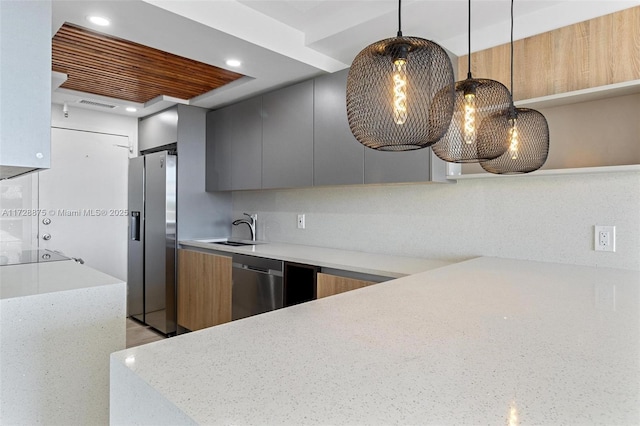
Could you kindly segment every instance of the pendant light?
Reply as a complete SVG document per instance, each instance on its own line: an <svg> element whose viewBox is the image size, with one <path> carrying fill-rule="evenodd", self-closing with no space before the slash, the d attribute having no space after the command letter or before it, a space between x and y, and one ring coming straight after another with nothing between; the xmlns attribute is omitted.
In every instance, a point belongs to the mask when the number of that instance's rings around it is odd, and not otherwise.
<svg viewBox="0 0 640 426"><path fill-rule="evenodd" d="M453 68L447 53L437 44L423 38L402 36L401 27L401 0L398 0L398 37L381 40L366 47L355 57L348 73L346 97L347 114L351 131L358 141L369 148L385 151L406 151L428 147L441 138L450 124L454 101Z"/></svg>
<svg viewBox="0 0 640 426"><path fill-rule="evenodd" d="M455 100L454 111L451 124L445 135L432 148L434 153L444 161L459 163L470 163L488 160L498 157L507 150L507 143L501 139L478 139L478 133L479 127L485 118L497 114L503 114L508 112L511 104L511 97L507 88L500 82L489 79L476 79L472 77L471 68L471 0L468 0L468 68L467 79L455 83Z"/></svg>
<svg viewBox="0 0 640 426"><path fill-rule="evenodd" d="M488 130L498 128L508 131L508 138L509 144L507 151L499 157L492 160L481 162L482 168L490 173L499 174L515 174L528 173L539 169L546 161L549 149L549 131L547 121L543 114L535 110L527 108L516 108L513 102L513 29L514 22L513 13L514 0L511 0L511 42L510 46L511 52L511 83L512 101L509 113L495 116L487 123L487 130L481 130L480 138L489 141L497 137L502 138L502 133Z"/></svg>

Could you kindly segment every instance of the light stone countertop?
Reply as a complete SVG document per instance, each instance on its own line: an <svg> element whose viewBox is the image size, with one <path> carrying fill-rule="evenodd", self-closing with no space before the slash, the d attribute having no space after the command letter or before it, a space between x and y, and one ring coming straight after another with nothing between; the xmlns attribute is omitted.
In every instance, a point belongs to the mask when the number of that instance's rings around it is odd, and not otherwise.
<svg viewBox="0 0 640 426"><path fill-rule="evenodd" d="M496 258L478 258L357 290L271 312L111 354L111 424L267 424L272 425L421 424L640 424L640 272Z"/></svg>
<svg viewBox="0 0 640 426"><path fill-rule="evenodd" d="M9 265L0 266L0 299L5 299L71 290L121 283L121 280L71 260L61 260L59 261Z"/></svg>
<svg viewBox="0 0 640 426"><path fill-rule="evenodd" d="M179 241L183 248L193 247L222 252L243 254L311 265L394 278L398 278L409 275L449 265L454 262L442 260L386 255L294 244L270 242L261 243L254 245L236 247L209 243L202 240Z"/></svg>
<svg viewBox="0 0 640 426"><path fill-rule="evenodd" d="M127 286L123 280L113 277L71 260L59 260L0 266L0 423L10 425L92 425L107 424L109 420L109 355L126 347L126 308Z"/></svg>

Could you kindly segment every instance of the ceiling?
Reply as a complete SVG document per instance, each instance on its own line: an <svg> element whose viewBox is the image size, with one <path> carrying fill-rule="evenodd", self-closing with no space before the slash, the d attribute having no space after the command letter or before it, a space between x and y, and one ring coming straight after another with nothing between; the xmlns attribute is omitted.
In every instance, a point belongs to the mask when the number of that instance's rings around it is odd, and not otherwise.
<svg viewBox="0 0 640 426"><path fill-rule="evenodd" d="M188 99L165 94L144 102L126 100L57 87L66 79L64 75L54 73L52 101L59 104L66 102L69 107L101 108L79 102L83 100L113 105L109 112L142 116L158 111L177 103L186 103L206 108L214 108L301 80L346 68L361 49L375 41L394 36L397 30L397 0L129 0L125 1L53 0L53 36L66 22L206 64L222 68L245 75L233 82ZM402 4L402 30L404 34L433 40L457 56L467 54L467 0L405 0ZM515 3L515 22L514 37L518 39L638 5L640 1L590 0L520 0ZM510 0L473 0L472 5L472 52L508 42L509 38ZM109 27L97 27L86 20L89 15L106 16L112 21ZM225 64L227 59L238 59L243 63L235 70ZM137 107L136 113L126 113L125 106Z"/></svg>
<svg viewBox="0 0 640 426"><path fill-rule="evenodd" d="M146 103L160 96L168 96L184 100L191 99L237 80L243 75L135 43L95 32L65 23L57 32L52 40L52 68L54 72L63 73L68 77L61 87L67 89L95 94L138 103Z"/></svg>

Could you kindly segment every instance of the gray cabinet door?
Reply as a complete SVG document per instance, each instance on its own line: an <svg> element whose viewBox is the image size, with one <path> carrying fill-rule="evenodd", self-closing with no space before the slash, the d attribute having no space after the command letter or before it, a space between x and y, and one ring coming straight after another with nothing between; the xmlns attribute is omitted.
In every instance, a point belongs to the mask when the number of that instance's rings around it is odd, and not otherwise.
<svg viewBox="0 0 640 426"><path fill-rule="evenodd" d="M27 2L19 1L0 1L0 45L2 72L0 109L0 178L7 178L37 169L50 167L51 123L51 33L52 1Z"/></svg>
<svg viewBox="0 0 640 426"><path fill-rule="evenodd" d="M140 119L138 129L138 137L139 151L143 152L150 149L161 147L171 144L176 143L178 139L178 107L176 106L150 116Z"/></svg>
<svg viewBox="0 0 640 426"><path fill-rule="evenodd" d="M231 174L232 190L260 189L262 185L262 97L258 96L231 106L233 134L231 138Z"/></svg>
<svg viewBox="0 0 640 426"><path fill-rule="evenodd" d="M227 191L232 189L231 178L231 143L229 133L228 124L231 120L230 107L217 110L207 113L206 128L206 191Z"/></svg>
<svg viewBox="0 0 640 426"><path fill-rule="evenodd" d="M360 184L364 183L364 146L355 139L349 127L346 109L346 86L348 69L327 75L315 79L314 84L314 150L313 154L314 162L314 186L325 185Z"/></svg>
<svg viewBox="0 0 640 426"><path fill-rule="evenodd" d="M313 79L269 93L263 96L263 151L262 188L273 188L308 187L313 184Z"/></svg>
<svg viewBox="0 0 640 426"><path fill-rule="evenodd" d="M207 119L207 191L237 190L250 189L260 189L262 176L262 122L261 113L262 101L261 97L256 97L209 113Z"/></svg>
<svg viewBox="0 0 640 426"><path fill-rule="evenodd" d="M424 182L431 180L430 167L431 148L426 148L412 151L396 152L379 151L367 148L365 151L365 183L389 183L412 182Z"/></svg>

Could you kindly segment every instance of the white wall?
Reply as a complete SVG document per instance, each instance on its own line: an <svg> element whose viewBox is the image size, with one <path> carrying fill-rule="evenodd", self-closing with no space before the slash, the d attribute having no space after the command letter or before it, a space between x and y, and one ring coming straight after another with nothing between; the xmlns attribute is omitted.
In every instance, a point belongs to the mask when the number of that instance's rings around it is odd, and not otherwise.
<svg viewBox="0 0 640 426"><path fill-rule="evenodd" d="M37 233L38 229L37 217L23 216L19 217L11 216L11 211L15 209L38 209L38 176L36 172L27 175L12 179L0 181L0 256L11 258L17 256L17 252L38 247ZM133 147L134 154L128 154L133 157L137 151L137 134L138 118L123 116L85 109L76 108L70 103L68 119L63 117L62 105L52 104L52 127L83 131L125 136ZM113 253L113 259L126 259L126 244L122 244L123 253ZM126 201L127 187L125 176L125 183L117 190ZM126 229L123 233L123 238L126 238Z"/></svg>
<svg viewBox="0 0 640 426"><path fill-rule="evenodd" d="M72 103L68 105L69 114L68 118L64 118L63 111L63 105L56 104L52 104L51 123L51 127L58 127L68 129L127 136L133 147L133 153L130 157L134 156L137 151L138 127L138 118L107 113L100 111L74 107Z"/></svg>
<svg viewBox="0 0 640 426"><path fill-rule="evenodd" d="M87 140L87 150L93 150L93 156L104 154L111 149L119 149L123 151L110 153L108 158L104 155L104 164L96 165L95 176L113 176L100 187L103 194L94 194L99 199L108 199L114 205L103 206L108 209L127 209L128 180L126 158L135 156L137 151L137 140L138 118L112 114L100 111L78 108L74 108L72 103L68 107L68 119L63 116L62 105L52 104L52 127L68 129L82 132L71 132ZM87 230L81 226L90 227L94 230L90 234L98 239L93 247L81 238L77 239L70 235L63 239L69 250L59 249L68 254L75 253L86 261L87 265L126 281L127 261L127 229L128 223L126 217L92 217L88 218L67 218L76 220L79 229ZM101 205L96 199L92 201L86 190L82 200L70 192L64 196L64 202L71 205L91 207ZM123 140L116 145L131 145L133 153L122 147L114 148L102 146L105 141ZM125 138L107 138L100 134L123 136ZM55 148L56 139L52 139L52 149ZM83 165L78 163L77 171L82 170ZM121 158L119 164L109 163ZM60 137L66 133L51 133ZM46 178L47 174L45 171L40 177ZM99 254L100 250L104 252L101 259ZM87 175L87 183L92 180ZM57 167L52 161L52 168ZM49 243L53 248L57 245ZM96 237L103 234L103 238Z"/></svg>
<svg viewBox="0 0 640 426"><path fill-rule="evenodd" d="M259 216L258 238L273 241L332 247L378 253L459 260L481 255L640 270L640 172L538 176L501 177L461 181L455 184L427 184L335 187L289 190L233 192L234 217L240 217L243 212L257 212ZM594 252L593 226L597 225L616 225L616 253ZM296 229L297 213L306 213L306 230ZM243 236L246 230L234 227L233 233Z"/></svg>
<svg viewBox="0 0 640 426"><path fill-rule="evenodd" d="M3 262L15 262L23 250L27 250L37 247L37 239L38 221L32 216L20 214L20 212L30 212L38 208L37 179L33 173L0 181L0 257Z"/></svg>

